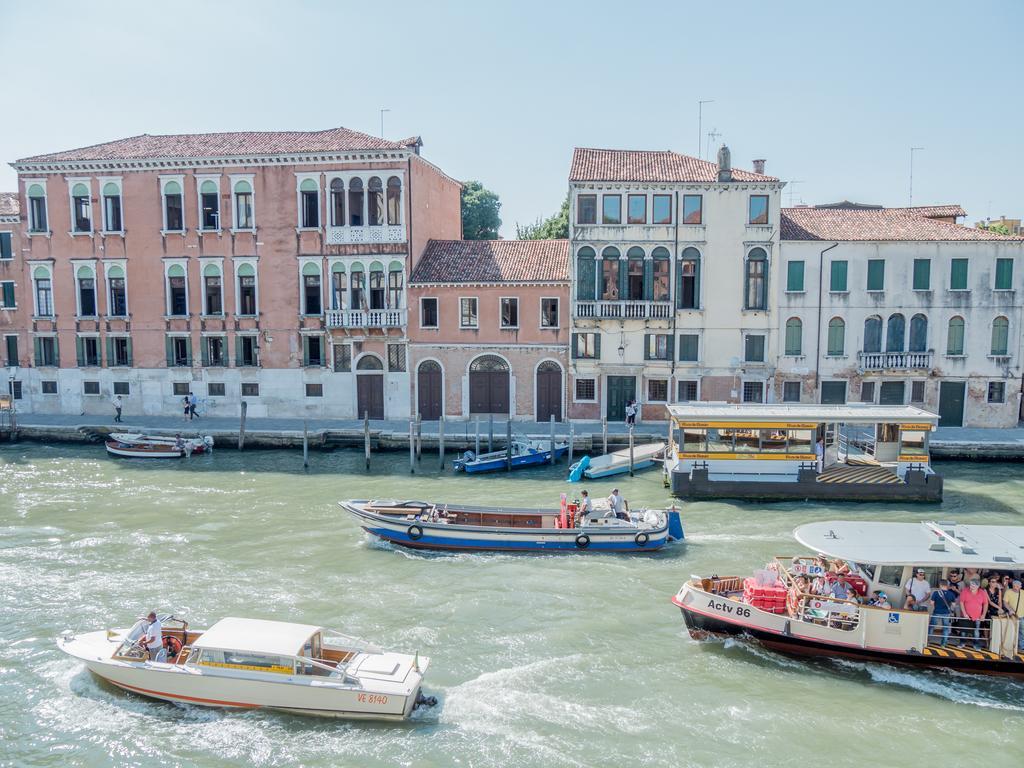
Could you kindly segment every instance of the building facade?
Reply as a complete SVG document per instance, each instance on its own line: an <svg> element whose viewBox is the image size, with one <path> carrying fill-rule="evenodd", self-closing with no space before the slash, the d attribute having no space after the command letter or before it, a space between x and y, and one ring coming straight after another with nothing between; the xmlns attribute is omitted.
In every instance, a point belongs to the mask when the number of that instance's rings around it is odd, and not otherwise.
<svg viewBox="0 0 1024 768"><path fill-rule="evenodd" d="M782 217L782 264L777 313L780 344L775 380L775 397L785 402L912 404L940 414L942 426L1015 427L1020 415L1021 375L1021 338L1024 240L952 223L965 212L957 206L938 206L909 209L840 205L784 209Z"/></svg>
<svg viewBox="0 0 1024 768"><path fill-rule="evenodd" d="M413 376L412 408L426 421L441 418L466 419L493 415L523 421L563 421L567 413L569 314L568 241L431 241L416 265L409 287L411 314L409 333Z"/></svg>
<svg viewBox="0 0 1024 768"><path fill-rule="evenodd" d="M368 410L374 418L408 416L407 284L414 257L431 237L456 237L461 231L460 184L423 159L418 138L398 143L340 128L316 132L259 132L137 137L17 161L21 274L25 349L14 377L23 390L19 409L31 412L110 413L110 397L121 394L127 415L180 413L181 399L191 391L201 400L200 412L235 416L244 398L252 415L353 417Z"/></svg>
<svg viewBox="0 0 1024 768"><path fill-rule="evenodd" d="M27 330L30 315L27 309L30 298L25 280L24 257L21 249L20 206L17 193L0 193L0 342L0 364L3 368L5 382L1 386L0 390L13 398L17 407L21 407L24 396L24 386L18 375L20 368L28 364L28 340Z"/></svg>
<svg viewBox="0 0 1024 768"><path fill-rule="evenodd" d="M572 273L571 414L574 418L622 420L627 402L637 400L641 419L665 420L665 404L697 399L765 402L769 394L777 328L773 315L779 245L781 181L763 173L763 161L755 161L757 173L732 168L728 148L721 148L718 164L670 152L575 149L570 175Z"/></svg>

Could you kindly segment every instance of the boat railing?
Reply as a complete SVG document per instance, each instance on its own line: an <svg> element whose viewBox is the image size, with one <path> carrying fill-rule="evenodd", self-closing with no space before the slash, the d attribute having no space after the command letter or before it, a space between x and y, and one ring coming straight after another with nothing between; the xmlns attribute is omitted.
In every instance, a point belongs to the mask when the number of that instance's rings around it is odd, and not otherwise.
<svg viewBox="0 0 1024 768"><path fill-rule="evenodd" d="M862 604L855 601L795 591L791 589L787 602L787 610L793 618L804 622L817 624L835 629L850 631L856 629L860 623Z"/></svg>
<svg viewBox="0 0 1024 768"><path fill-rule="evenodd" d="M953 615L938 615L932 614L929 619L927 638L928 645L973 648L987 650L1005 658L1024 663L1018 653L1018 634L1020 627L1017 617L1011 616L996 616L977 621L964 617Z"/></svg>
<svg viewBox="0 0 1024 768"><path fill-rule="evenodd" d="M713 576L705 578L695 577L693 580L694 586L698 586L704 591L710 594L721 595L725 596L731 593L742 592L743 586L743 581L742 577L734 576Z"/></svg>

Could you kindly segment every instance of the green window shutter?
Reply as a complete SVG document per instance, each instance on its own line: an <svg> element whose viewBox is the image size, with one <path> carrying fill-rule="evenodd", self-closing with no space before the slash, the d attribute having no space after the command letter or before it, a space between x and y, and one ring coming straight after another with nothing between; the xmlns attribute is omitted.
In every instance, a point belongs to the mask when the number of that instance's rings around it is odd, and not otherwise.
<svg viewBox="0 0 1024 768"><path fill-rule="evenodd" d="M884 290L884 275L885 261L881 259L868 259L867 291L880 291Z"/></svg>
<svg viewBox="0 0 1024 768"><path fill-rule="evenodd" d="M14 307L16 304L14 287L15 287L13 282L5 282L1 285L3 289L2 294L2 303L4 307Z"/></svg>
<svg viewBox="0 0 1024 768"><path fill-rule="evenodd" d="M131 338L126 339L126 363L130 368L133 364L132 342Z"/></svg>
<svg viewBox="0 0 1024 768"><path fill-rule="evenodd" d="M594 354L595 358L599 360L601 356L601 332L595 332L595 341L594 348L595 352Z"/></svg>
<svg viewBox="0 0 1024 768"><path fill-rule="evenodd" d="M649 301L653 300L653 284L654 280L653 273L653 259L645 259L643 266L643 297L645 301Z"/></svg>
<svg viewBox="0 0 1024 768"><path fill-rule="evenodd" d="M175 363L174 359L173 344L173 339L168 336L165 339L166 362L167 367L173 367Z"/></svg>
<svg viewBox="0 0 1024 768"><path fill-rule="evenodd" d="M913 290L930 290L930 259L915 259L913 266Z"/></svg>
<svg viewBox="0 0 1024 768"><path fill-rule="evenodd" d="M114 355L113 351L114 347L114 339L111 337L107 337L106 342L106 361L107 367L112 367L114 360Z"/></svg>
<svg viewBox="0 0 1024 768"><path fill-rule="evenodd" d="M308 338L304 337L302 338L303 354L303 365L308 367L310 363L309 356L309 349Z"/></svg>
<svg viewBox="0 0 1024 768"><path fill-rule="evenodd" d="M10 232L0 233L0 259L11 259L13 255L12 252L12 236Z"/></svg>
<svg viewBox="0 0 1024 768"><path fill-rule="evenodd" d="M679 343L679 358L681 361L694 362L698 360L698 345L699 337L695 334L685 334L680 336Z"/></svg>
<svg viewBox="0 0 1024 768"><path fill-rule="evenodd" d="M995 289L1000 290L1010 290L1012 287L1013 261L1011 258L998 258L996 261L995 284Z"/></svg>
<svg viewBox="0 0 1024 768"><path fill-rule="evenodd" d="M37 337L34 340L34 357L36 366L38 367L42 365L42 348L41 339Z"/></svg>
<svg viewBox="0 0 1024 768"><path fill-rule="evenodd" d="M204 367L209 366L210 362L209 355L209 345L207 337L201 337L200 341L201 347L201 363Z"/></svg>
<svg viewBox="0 0 1024 768"><path fill-rule="evenodd" d="M628 294L628 259L621 259L618 261L619 271L619 300L623 300L627 298Z"/></svg>
<svg viewBox="0 0 1024 768"><path fill-rule="evenodd" d="M242 367L243 363L243 337L237 336L235 338L235 361L236 367Z"/></svg>
<svg viewBox="0 0 1024 768"><path fill-rule="evenodd" d="M789 261L787 269L787 291L800 292L804 290L804 261Z"/></svg>
<svg viewBox="0 0 1024 768"><path fill-rule="evenodd" d="M676 299L675 304L676 308L683 308L683 293L682 289L683 281L683 262L677 259L676 264L676 272L675 289Z"/></svg>
<svg viewBox="0 0 1024 768"><path fill-rule="evenodd" d="M578 359L579 356L578 351L578 344L579 334L572 334L571 345L571 354L573 359Z"/></svg>
<svg viewBox="0 0 1024 768"><path fill-rule="evenodd" d="M586 301L594 300L595 294L596 275L595 262L593 256L579 256L577 262L577 300Z"/></svg>
<svg viewBox="0 0 1024 768"><path fill-rule="evenodd" d="M968 260L964 258L951 259L950 290L966 290L968 278Z"/></svg>
<svg viewBox="0 0 1024 768"><path fill-rule="evenodd" d="M54 336L54 366L59 368L60 364L59 343L59 336Z"/></svg>
<svg viewBox="0 0 1024 768"><path fill-rule="evenodd" d="M673 335L669 335L666 341L667 345L667 360L674 360L675 350L675 339Z"/></svg>
<svg viewBox="0 0 1024 768"><path fill-rule="evenodd" d="M843 292L847 291L847 272L848 262L844 260L838 260L831 263L830 284L830 291L835 292Z"/></svg>
<svg viewBox="0 0 1024 768"><path fill-rule="evenodd" d="M652 340L653 337L652 334L644 334L644 360L651 360L652 358L651 352Z"/></svg>
<svg viewBox="0 0 1024 768"><path fill-rule="evenodd" d="M190 368L192 365L193 358L192 349L192 341L190 336L186 340L186 356L187 364Z"/></svg>

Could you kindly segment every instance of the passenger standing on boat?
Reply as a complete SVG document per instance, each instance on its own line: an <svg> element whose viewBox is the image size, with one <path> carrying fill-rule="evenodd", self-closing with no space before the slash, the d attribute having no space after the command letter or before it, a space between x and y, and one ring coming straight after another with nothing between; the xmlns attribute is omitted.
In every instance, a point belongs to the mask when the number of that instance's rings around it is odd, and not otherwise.
<svg viewBox="0 0 1024 768"><path fill-rule="evenodd" d="M162 626L155 612L151 611L147 617L149 624L146 629L142 642L148 653L150 660L159 661L159 657L164 651L162 636Z"/></svg>
<svg viewBox="0 0 1024 768"><path fill-rule="evenodd" d="M987 593L981 590L979 580L970 581L969 588L960 594L960 604L963 617L968 621L968 629L973 623L973 643L976 649L981 650L982 626L986 613L988 602Z"/></svg>
<svg viewBox="0 0 1024 768"><path fill-rule="evenodd" d="M582 499L580 503L580 507L582 515L585 518L589 517L593 512L593 502L589 495L588 491L584 489L581 493Z"/></svg>
<svg viewBox="0 0 1024 768"><path fill-rule="evenodd" d="M870 606L883 609L891 609L892 607L885 592L881 590L876 590L868 604Z"/></svg>
<svg viewBox="0 0 1024 768"><path fill-rule="evenodd" d="M958 570L949 570L949 589L954 592L959 596L962 586L962 576Z"/></svg>
<svg viewBox="0 0 1024 768"><path fill-rule="evenodd" d="M934 609L929 623L929 642L940 640L938 644L944 647L948 644L952 617L957 601L957 593L950 588L949 580L941 579L937 589L933 591L930 600Z"/></svg>
<svg viewBox="0 0 1024 768"><path fill-rule="evenodd" d="M1010 588L1004 592L1003 599L1004 607L1009 617L1016 619L1018 628L1017 635L1017 647L1019 651L1024 651L1024 591L1021 590L1022 582L1018 579L1014 579Z"/></svg>
<svg viewBox="0 0 1024 768"><path fill-rule="evenodd" d="M925 603L932 592L931 586L925 577L925 571L921 568L917 569L914 577L907 582L904 588L907 595L912 595L917 603Z"/></svg>
<svg viewBox="0 0 1024 768"><path fill-rule="evenodd" d="M845 578L841 577L833 582L831 587L830 594L831 597L836 599L845 600L849 599L849 586L847 583Z"/></svg>
<svg viewBox="0 0 1024 768"><path fill-rule="evenodd" d="M629 507L628 502L621 495L618 488L614 488L608 499L610 510L606 517L613 517L628 520L628 515Z"/></svg>

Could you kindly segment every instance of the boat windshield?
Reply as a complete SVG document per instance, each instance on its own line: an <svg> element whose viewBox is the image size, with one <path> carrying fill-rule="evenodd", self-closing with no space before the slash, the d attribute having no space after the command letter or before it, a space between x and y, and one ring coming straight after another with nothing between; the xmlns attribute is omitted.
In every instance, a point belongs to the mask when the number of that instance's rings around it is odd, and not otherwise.
<svg viewBox="0 0 1024 768"><path fill-rule="evenodd" d="M148 622L144 619L139 619L126 634L121 643L115 651L113 656L128 659L147 659L148 655L143 646L141 640L145 633Z"/></svg>

